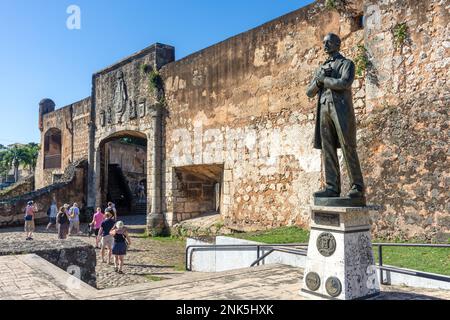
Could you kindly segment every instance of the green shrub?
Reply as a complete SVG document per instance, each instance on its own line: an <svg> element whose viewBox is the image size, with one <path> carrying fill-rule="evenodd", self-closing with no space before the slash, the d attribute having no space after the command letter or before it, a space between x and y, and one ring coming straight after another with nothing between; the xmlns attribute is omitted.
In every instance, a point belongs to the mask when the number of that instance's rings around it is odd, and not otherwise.
<svg viewBox="0 0 450 320"><path fill-rule="evenodd" d="M325 5L326 9L331 10L332 10L336 9L337 5L336 4L336 0L326 0Z"/></svg>
<svg viewBox="0 0 450 320"><path fill-rule="evenodd" d="M400 48L405 42L408 36L408 28L406 24L407 23L398 23L393 29L393 37L394 45L396 48Z"/></svg>
<svg viewBox="0 0 450 320"><path fill-rule="evenodd" d="M358 45L357 48L357 55L354 60L355 60L356 71L356 75L359 77L363 76L363 75L366 71L369 64L369 60L367 54L367 50L364 45Z"/></svg>

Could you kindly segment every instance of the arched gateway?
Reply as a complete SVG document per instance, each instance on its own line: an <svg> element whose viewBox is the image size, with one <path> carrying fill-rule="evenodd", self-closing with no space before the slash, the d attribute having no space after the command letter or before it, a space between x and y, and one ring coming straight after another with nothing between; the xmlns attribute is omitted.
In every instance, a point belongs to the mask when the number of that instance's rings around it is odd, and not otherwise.
<svg viewBox="0 0 450 320"><path fill-rule="evenodd" d="M136 213L137 210L143 210L147 215L148 229L151 234L160 234L165 232L167 228L166 220L163 214L162 199L164 193L163 176L163 121L164 105L161 98L162 87L149 80L162 65L173 60L173 47L156 44L127 59L94 74L91 104L91 123L89 127L88 178L88 208L104 205L109 199L121 206L122 212ZM146 181L144 188L146 206L142 206L142 196L138 197L141 181Z"/></svg>

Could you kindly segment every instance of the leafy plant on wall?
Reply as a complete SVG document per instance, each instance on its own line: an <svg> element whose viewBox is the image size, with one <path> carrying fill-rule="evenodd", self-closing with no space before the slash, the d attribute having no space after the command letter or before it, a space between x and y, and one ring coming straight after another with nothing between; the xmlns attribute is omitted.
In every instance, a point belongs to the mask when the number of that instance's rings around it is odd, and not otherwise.
<svg viewBox="0 0 450 320"><path fill-rule="evenodd" d="M336 1L337 0L326 0L325 5L326 9L331 10L335 9L337 8Z"/></svg>
<svg viewBox="0 0 450 320"><path fill-rule="evenodd" d="M392 29L394 46L396 49L400 48L405 44L408 37L408 27L404 21L403 23L399 23Z"/></svg>
<svg viewBox="0 0 450 320"><path fill-rule="evenodd" d="M159 93L163 88L163 83L162 78L159 72L152 67L147 64L143 64L142 66L141 64L141 70L142 74L146 74L147 76L148 85L150 92L150 94L155 95L158 97L158 101L161 103L165 102L164 101L164 95Z"/></svg>
<svg viewBox="0 0 450 320"><path fill-rule="evenodd" d="M368 58L367 50L363 44L359 44L358 46L357 44L357 54L355 58L354 59L356 70L356 74L359 78L360 77L364 75L368 67L370 62Z"/></svg>

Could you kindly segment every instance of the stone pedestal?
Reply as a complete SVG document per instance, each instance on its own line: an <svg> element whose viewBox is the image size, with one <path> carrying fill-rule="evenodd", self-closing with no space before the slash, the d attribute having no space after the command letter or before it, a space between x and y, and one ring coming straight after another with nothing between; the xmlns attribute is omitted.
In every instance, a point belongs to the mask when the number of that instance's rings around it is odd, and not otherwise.
<svg viewBox="0 0 450 320"><path fill-rule="evenodd" d="M371 240L371 229L369 212L378 208L374 206L356 207L332 207L312 206L311 211L311 232L308 249L307 262L305 267L302 288L300 294L311 299L327 299L350 300L368 298L379 294L379 284L373 256Z"/></svg>

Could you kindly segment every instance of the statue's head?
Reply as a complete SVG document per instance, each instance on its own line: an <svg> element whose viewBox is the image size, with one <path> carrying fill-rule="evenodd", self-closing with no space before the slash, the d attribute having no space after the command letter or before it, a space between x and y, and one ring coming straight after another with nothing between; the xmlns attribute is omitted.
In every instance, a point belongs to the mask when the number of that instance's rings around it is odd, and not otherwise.
<svg viewBox="0 0 450 320"><path fill-rule="evenodd" d="M124 76L122 71L120 70L118 71L117 71L116 75L116 79L123 79Z"/></svg>
<svg viewBox="0 0 450 320"><path fill-rule="evenodd" d="M328 33L325 37L323 41L324 47L325 52L328 54L332 54L339 51L340 49L341 44L341 40L338 35L337 35L333 33Z"/></svg>

